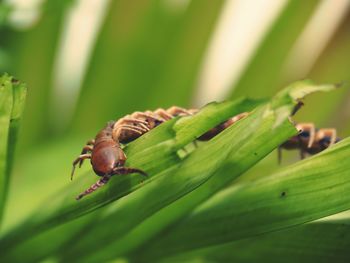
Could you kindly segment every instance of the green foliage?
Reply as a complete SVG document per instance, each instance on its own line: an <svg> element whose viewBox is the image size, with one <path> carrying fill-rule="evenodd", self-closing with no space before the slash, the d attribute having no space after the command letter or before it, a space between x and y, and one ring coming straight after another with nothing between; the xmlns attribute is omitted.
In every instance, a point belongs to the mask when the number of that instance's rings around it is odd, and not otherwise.
<svg viewBox="0 0 350 263"><path fill-rule="evenodd" d="M243 182L236 184L221 192L200 206L189 215L169 233L155 240L145 253L155 252L165 255L181 252L191 249L220 244L270 232L308 222L350 209L350 196L336 193L348 193L350 186L348 174L350 163L346 160L350 150L350 137L330 149L318 155L287 167L276 173L248 183ZM223 172L223 176L229 176L229 172ZM211 222L218 222L208 228ZM185 239L189 242L179 242ZM136 254L141 257L145 255Z"/></svg>
<svg viewBox="0 0 350 263"><path fill-rule="evenodd" d="M38 18L30 27L19 29L12 27L11 16L16 7L0 3L0 71L8 71L27 82L29 90L27 107L23 117L18 155L13 158L26 88L7 75L1 78L0 100L0 215L4 214L0 236L1 261L8 262L175 262L349 262L349 213L336 214L350 209L348 175L349 138L313 158L299 162L291 152L284 161L294 164L276 169L277 161L271 152L296 132L288 118L298 100L310 92L333 90L335 85L317 85L307 81L297 81L270 99L254 100L236 97L242 95L257 98L274 95L281 86L294 80L286 79L280 72L295 42L320 5L320 1L288 1L263 37L235 84L231 84L231 101L207 104L194 116L174 119L161 125L124 148L128 156L127 165L141 168L149 174L148 179L137 174L113 178L106 186L77 202L74 197L98 179L87 163L77 174L72 183L69 179L71 162L84 144L107 121L135 111L175 105L190 107L202 64L226 1L176 1L170 0L110 1L94 44L81 85L75 111L61 119L52 117L62 113L52 111L66 107L65 101L52 97L57 59L70 13L79 2L73 0L45 1L40 5ZM340 83L349 79L349 15L339 28L312 70L305 76L321 83ZM314 122L343 129L340 135L347 135L349 90L338 88L335 92L311 96L295 120ZM201 134L234 115L245 111L251 112L249 116L224 131L211 141L193 143ZM70 124L61 122L71 118Z"/></svg>
<svg viewBox="0 0 350 263"><path fill-rule="evenodd" d="M26 91L25 86L18 81L6 74L0 77L0 149L0 219L0 224L1 221L6 199L9 182L9 177L13 162L15 145L17 140L17 135L20 121L24 106Z"/></svg>
<svg viewBox="0 0 350 263"><path fill-rule="evenodd" d="M349 219L339 219L335 216L328 219L305 224L295 228L291 228L283 231L279 231L227 243L220 245L206 247L165 258L159 262L241 262L246 263L253 262L257 262L263 259L269 262L277 263L282 261L287 263L300 262L319 262L323 263L334 262L348 262L349 256L348 246L349 242ZM344 214L343 217L348 217L348 214ZM238 251L240 253L233 253Z"/></svg>
<svg viewBox="0 0 350 263"><path fill-rule="evenodd" d="M176 234L170 234L170 242L176 242L168 247L182 251L183 235L190 234L184 239L200 238L194 242L184 243L190 246L197 243L199 247L231 241L232 237L224 233L236 233L236 231L227 232L221 226L239 216L245 217L250 213L244 210L248 207L253 214L255 209L261 209L261 216L248 218L260 220L270 224L257 224L249 220L237 220L249 225L229 225L241 230L243 234L233 237L238 239L255 234L283 228L344 210L347 206L337 206L335 201L320 203L320 207L304 206L306 217L301 217L296 214L294 222L292 215L302 207L287 204L294 201L293 189L301 203L305 198L297 190L302 184L304 189L310 188L311 192L315 185L310 178L315 176L315 172L329 174L334 170L338 172L334 178L330 176L326 182L332 182L342 180L347 167L337 159L347 155L347 141L314 158L288 169L278 175L265 178L251 185L235 185L222 192L232 181L281 144L296 132L288 117L299 100L309 93L334 89L335 85L316 85L306 81L296 83L277 94L271 101L259 102L242 99L230 102L208 104L196 115L167 122L133 142L125 149L128 155L128 166L142 167L150 174L150 178L141 183L137 176L114 178L109 185L78 202L74 200L73 196L88 184L87 176L77 179L74 183L53 195L22 223L4 236L0 242L2 248L6 251L2 256L8 260L15 258L19 250L29 260L36 260L45 256L37 253L31 256L33 246L38 246L38 237L48 235L44 232L55 226L64 224L63 229L70 228L72 219L83 216L84 220L77 226L73 232L62 239L57 233L48 233L51 241L58 239L59 246L52 248L52 254L64 261L76 260L76 255L80 255L80 261L103 261L126 255L144 255L144 249L149 252L147 244L153 240L162 240L163 232L175 223L186 217ZM201 144L184 155L178 153L196 138L215 125L242 111L251 111L250 115L206 143ZM285 221L281 221L282 215L277 216L273 213L263 216L267 208L271 211L281 211L281 204L292 210L286 209ZM203 231L210 220L224 223L217 225L218 229L213 228ZM195 233L188 232L186 224L182 230L181 226L188 221L195 225L190 227ZM242 210L232 208L227 206L241 204ZM103 240L107 243L96 244L95 239ZM94 247L98 252L94 250L86 251L86 247ZM209 210L203 217L203 207ZM320 213L326 207L333 209ZM288 195L281 197L281 190ZM343 204L345 200L339 199L338 203ZM251 225L261 226L255 230ZM126 196L116 202L111 201ZM320 163L332 165L319 166ZM265 201L256 203L256 199ZM320 166L318 171L314 167ZM221 198L222 194L228 198ZM132 253L139 250L137 254Z"/></svg>

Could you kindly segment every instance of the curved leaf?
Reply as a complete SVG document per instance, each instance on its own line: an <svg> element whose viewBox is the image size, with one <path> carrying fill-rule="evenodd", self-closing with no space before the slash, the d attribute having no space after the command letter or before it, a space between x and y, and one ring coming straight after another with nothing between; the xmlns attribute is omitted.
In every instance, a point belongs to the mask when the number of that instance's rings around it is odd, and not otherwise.
<svg viewBox="0 0 350 263"><path fill-rule="evenodd" d="M244 99L240 99L235 101L222 103L213 103L202 109L200 113L182 120L174 119L163 124L128 145L125 150L128 156L127 165L135 167L142 167L151 177L141 183L142 178L138 175L123 177L116 177L108 183L108 187L101 188L92 195L88 196L78 202L73 198L97 179L96 177L90 176L79 177L78 180L74 180L71 184L53 195L36 210L23 222L5 235L0 243L7 248L17 244L21 241L56 225L62 224L92 211L128 194L133 191L150 183L167 174L181 162L181 160L177 152L206 131L240 112L249 110L261 102L258 102ZM193 123L197 125L190 125Z"/></svg>
<svg viewBox="0 0 350 263"><path fill-rule="evenodd" d="M318 155L285 168L273 175L248 183L238 183L229 188L222 191L200 206L194 211L174 229L156 242L152 243L152 251L169 254L176 253L191 249L220 244L282 229L301 224L350 209L350 163L347 159L350 154L350 138L348 138ZM178 242L181 240L187 240L187 242Z"/></svg>
<svg viewBox="0 0 350 263"><path fill-rule="evenodd" d="M69 248L71 256L82 253L83 247L88 245L93 237L98 236L98 239L108 240L98 252L94 251L94 256L87 253L82 260L103 261L116 256L121 256L132 251L143 243L146 247L152 238L162 235L162 231L180 219L198 205L232 181L296 132L294 128L288 121L289 114L293 109L296 102L301 97L296 97L303 85L305 93L316 91L310 82L304 82L289 87L276 96L271 102L257 109L246 118L226 130L202 147L193 152L183 163L175 175L170 175L160 184L152 190L148 189L149 193L145 197L141 193L135 193L134 200L125 199L123 203L116 203L96 224L93 229L88 230L80 234L85 236L84 241ZM138 213L139 207L152 207L158 203L166 207L153 216L148 218ZM194 190L170 205L161 200L167 201L168 196L181 197L180 190L188 188ZM219 172L223 170L231 171L230 175L221 176ZM196 180L201 178L205 179L197 189ZM117 227L110 223L125 218ZM108 236L103 233L102 226L109 228ZM134 206L133 210L129 210L132 202ZM123 237L128 229L132 231ZM325 86L320 86L319 90L324 90ZM143 193L148 193L145 187ZM136 227L131 230L134 224ZM69 257L64 259L69 260Z"/></svg>

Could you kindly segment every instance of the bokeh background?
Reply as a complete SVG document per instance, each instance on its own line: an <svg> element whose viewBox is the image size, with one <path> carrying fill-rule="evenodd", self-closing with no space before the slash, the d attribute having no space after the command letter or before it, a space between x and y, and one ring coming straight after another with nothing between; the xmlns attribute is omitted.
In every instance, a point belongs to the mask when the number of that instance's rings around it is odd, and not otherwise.
<svg viewBox="0 0 350 263"><path fill-rule="evenodd" d="M27 83L28 96L22 124L16 160L4 222L4 229L8 229L24 217L46 197L69 182L71 162L87 139L91 138L109 119L117 119L130 112L178 105L184 107L200 107L209 102L246 96L258 98L271 96L292 81L308 78L320 83L328 82L345 83L345 87L332 93L314 95L305 101L305 106L295 118L299 121L310 121L321 127L336 127L342 137L350 133L350 92L346 87L350 82L350 0L247 0L137 0L8 0L0 2L0 72L6 72ZM263 169L267 172L277 167L275 155L266 158L257 169ZM287 153L285 163L294 162L298 154ZM249 175L254 177L254 168ZM90 169L87 164L83 169Z"/></svg>

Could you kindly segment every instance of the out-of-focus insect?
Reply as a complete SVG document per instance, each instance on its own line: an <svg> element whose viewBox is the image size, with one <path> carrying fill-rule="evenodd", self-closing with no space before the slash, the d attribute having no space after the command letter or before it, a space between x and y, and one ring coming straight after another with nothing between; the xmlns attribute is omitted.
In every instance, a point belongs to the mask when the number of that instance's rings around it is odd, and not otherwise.
<svg viewBox="0 0 350 263"><path fill-rule="evenodd" d="M177 116L186 116L195 114L198 110L196 109L186 109L174 106L166 110L161 108L154 111L138 112L128 115L116 121L110 121L96 136L94 140L90 140L84 148L79 156L73 163L71 177L72 179L77 164L80 168L85 159L90 159L93 169L97 175L102 177L98 181L76 197L77 200L94 191L108 182L113 175L123 175L133 173L139 173L146 176L145 172L137 168L125 167L124 165L127 158L120 145L132 141L154 128L160 124ZM336 135L335 129L324 129L316 130L313 124L298 124L296 125L300 132L299 135L293 137L280 146L279 151L279 160L281 157L281 149L300 149L302 158L304 158L305 153L314 154L319 152L327 148L340 140ZM213 128L197 139L203 141L209 140L225 129L248 115L250 113L244 112L235 116Z"/></svg>
<svg viewBox="0 0 350 263"><path fill-rule="evenodd" d="M280 163L281 159L281 153L282 149L292 150L293 149L299 149L301 159L305 158L306 154L314 155L326 149L341 140L337 135L336 129L332 128L322 129L316 129L314 123L300 123L295 125L298 130L300 134L294 136L280 146L278 150L278 157Z"/></svg>

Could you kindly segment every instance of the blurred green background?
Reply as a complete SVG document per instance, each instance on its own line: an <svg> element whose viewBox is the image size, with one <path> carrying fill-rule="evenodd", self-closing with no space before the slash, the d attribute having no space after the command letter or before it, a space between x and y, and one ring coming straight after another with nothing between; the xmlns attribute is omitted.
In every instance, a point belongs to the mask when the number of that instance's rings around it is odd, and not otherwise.
<svg viewBox="0 0 350 263"><path fill-rule="evenodd" d="M266 0L137 0L80 0L9 0L0 2L0 73L7 72L28 84L28 96L20 133L20 137L3 225L5 230L16 224L45 198L68 183L71 163L86 141L91 138L108 120L117 119L131 112L175 105L186 107L200 107L212 101L236 98L243 95L255 98L268 97L292 81L309 78L317 82L350 82L350 0L303 1L299 0L282 1ZM342 137L350 133L350 92L345 88L331 93L315 95L305 101L305 106L296 117L297 121L313 122L320 127L336 127ZM275 155L271 155L246 175L254 178L256 169L270 171L277 167ZM298 154L287 152L284 163L296 162ZM87 171L90 166L86 165L82 168Z"/></svg>

